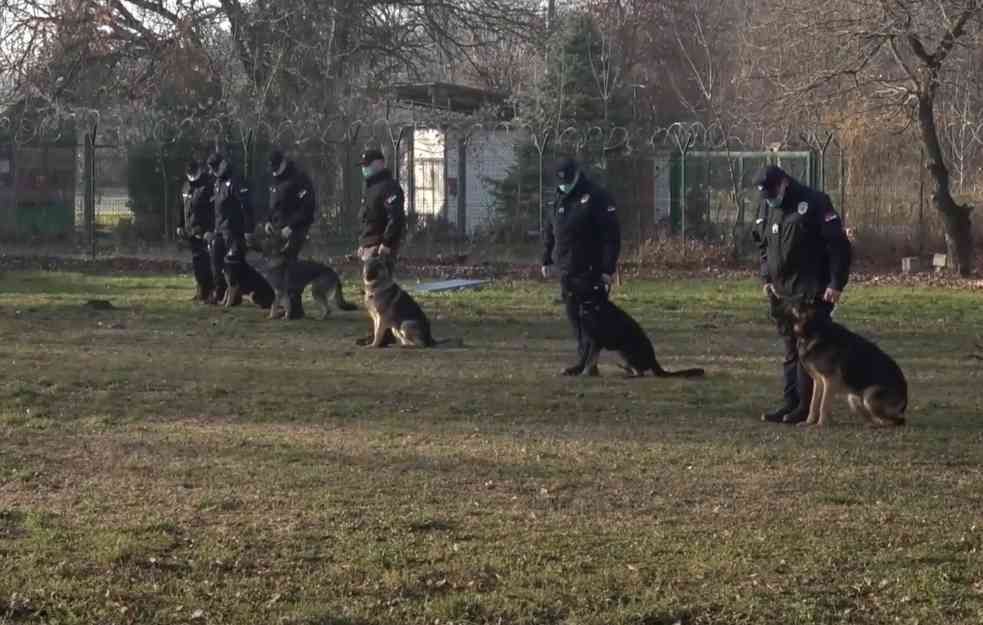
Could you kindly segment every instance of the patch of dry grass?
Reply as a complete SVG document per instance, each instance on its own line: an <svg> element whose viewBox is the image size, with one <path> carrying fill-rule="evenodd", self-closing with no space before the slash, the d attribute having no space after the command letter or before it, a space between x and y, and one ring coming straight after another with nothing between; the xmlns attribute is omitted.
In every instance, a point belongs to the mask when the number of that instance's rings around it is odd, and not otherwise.
<svg viewBox="0 0 983 625"><path fill-rule="evenodd" d="M651 333L666 366L707 366L706 381L623 380L607 365L602 379L570 380L555 376L573 352L552 288L535 283L499 283L485 291L421 297L439 337L464 337L466 349L365 351L351 342L367 328L363 313L338 313L328 322L270 323L253 307L226 312L188 305L189 279L16 272L3 276L0 300L0 623L436 624L465 623L977 623L983 620L983 522L981 516L983 369L967 357L983 315L971 292L858 287L836 316L881 342L904 366L912 389L911 427L898 431L868 431L838 410L839 424L825 433L761 424L755 417L778 397L779 344L752 281L629 282L618 297ZM96 313L80 305L93 296L112 300L118 310Z"/></svg>

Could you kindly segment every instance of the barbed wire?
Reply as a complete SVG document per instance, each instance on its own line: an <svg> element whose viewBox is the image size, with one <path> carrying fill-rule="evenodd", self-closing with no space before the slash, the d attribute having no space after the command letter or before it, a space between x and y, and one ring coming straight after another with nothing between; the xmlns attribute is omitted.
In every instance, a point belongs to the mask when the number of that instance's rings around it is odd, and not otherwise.
<svg viewBox="0 0 983 625"><path fill-rule="evenodd" d="M384 117L346 118L340 115L327 119L236 119L226 115L168 117L157 112L138 109L103 111L82 108L71 110L52 110L18 117L0 116L0 139L19 145L43 142L55 143L69 141L73 134L80 144L83 133L97 130L97 144L124 147L147 142L168 146L184 142L213 145L220 149L246 140L251 135L256 144L275 144L287 149L319 149L334 145L358 151L368 144L385 145L398 151L416 131L437 130L444 133L445 142L460 142L468 150L482 150L489 142L514 147L528 145L541 156L563 152L575 156L652 154L658 152L683 154L693 151L766 150L789 143L789 129L773 129L774 136L762 131L733 133L721 124L696 121L678 121L661 125L641 123L618 125L592 123L560 125L546 124L538 125L527 121L477 119L448 115L407 113ZM796 143L820 152L839 139L833 129L804 128L798 134ZM973 139L983 144L983 125L970 129Z"/></svg>

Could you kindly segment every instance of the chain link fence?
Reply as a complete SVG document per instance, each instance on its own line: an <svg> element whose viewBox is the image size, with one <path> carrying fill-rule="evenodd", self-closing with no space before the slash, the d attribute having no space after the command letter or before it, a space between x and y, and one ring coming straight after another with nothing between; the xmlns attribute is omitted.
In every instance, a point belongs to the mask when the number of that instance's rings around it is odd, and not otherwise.
<svg viewBox="0 0 983 625"><path fill-rule="evenodd" d="M779 163L799 180L826 190L855 234L896 241L897 252L925 251L941 239L941 223L926 200L925 182L917 155L896 154L892 175L871 176L862 150L852 159L834 132L803 134L795 143L753 147L711 125L679 123L656 127L576 127L539 129L508 122L450 121L393 116L383 120L351 122L319 136L292 123L246 127L221 120L176 124L163 120L135 129L125 122L93 114L36 124L32 132L0 118L0 235L10 243L50 242L88 254L172 254L177 252L173 234L180 218L180 191L185 163L192 157L203 161L212 150L223 150L247 181L256 218L265 216L270 178L266 162L273 147L284 149L315 181L320 210L309 250L314 255L328 256L351 252L358 230L362 183L355 161L366 145L381 147L406 192L409 223L407 255L474 254L490 260L531 260L538 257L540 232L554 202L553 163L565 155L579 159L591 177L609 189L618 203L624 241L629 252L656 238L701 241L747 252L748 228L758 207L752 175L766 163Z"/></svg>

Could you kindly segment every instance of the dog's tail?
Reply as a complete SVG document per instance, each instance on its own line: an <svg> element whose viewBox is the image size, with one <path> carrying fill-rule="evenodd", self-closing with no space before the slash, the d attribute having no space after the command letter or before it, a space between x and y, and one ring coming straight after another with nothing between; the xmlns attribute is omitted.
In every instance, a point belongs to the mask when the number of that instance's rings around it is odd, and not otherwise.
<svg viewBox="0 0 983 625"><path fill-rule="evenodd" d="M345 300L342 289L342 282L339 280L334 290L334 298L336 306L341 310L348 311L352 311L357 310L357 306Z"/></svg>
<svg viewBox="0 0 983 625"><path fill-rule="evenodd" d="M657 361L652 370L656 377L676 377L695 378L705 376L705 370L701 368L693 368L674 371L668 371L662 368L660 364Z"/></svg>

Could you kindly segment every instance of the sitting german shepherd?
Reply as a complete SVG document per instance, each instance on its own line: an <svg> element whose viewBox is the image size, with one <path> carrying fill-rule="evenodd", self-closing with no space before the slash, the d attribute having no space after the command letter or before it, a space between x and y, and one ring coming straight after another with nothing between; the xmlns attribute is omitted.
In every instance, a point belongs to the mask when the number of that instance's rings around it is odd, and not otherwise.
<svg viewBox="0 0 983 625"><path fill-rule="evenodd" d="M829 413L833 394L845 391L852 412L865 418L874 426L899 426L905 424L904 414L908 403L907 383L901 370L895 361L872 342L831 321L816 321L816 307L810 304L794 304L789 309L793 322L793 330L797 338L800 362L815 382L808 419L805 424L822 426L830 423Z"/></svg>
<svg viewBox="0 0 983 625"><path fill-rule="evenodd" d="M321 309L321 319L329 318L331 310L328 299L333 299L335 304L340 310L349 311L356 310L357 306L344 300L342 284L338 274L328 265L312 260L298 260L294 266L295 276L299 283L303 285L302 292L311 284L311 295ZM251 248L262 253L267 262L267 266L262 273L272 289L274 295L270 307L270 319L288 318L289 298L282 271L277 271L285 261L281 252L287 241L277 232L268 235L262 227L257 227L251 243Z"/></svg>
<svg viewBox="0 0 983 625"><path fill-rule="evenodd" d="M423 310L413 298L394 281L391 263L384 256L374 256L365 261L363 268L363 281L365 293L365 304L373 323L373 341L366 345L377 348L387 347L387 329L400 342L401 346L433 347L439 344L459 341L447 340L437 341L433 337L429 320Z"/></svg>
<svg viewBox="0 0 983 625"><path fill-rule="evenodd" d="M247 262L243 261L241 270L239 296L250 296L254 304L263 309L271 308L275 299L275 293L266 279L252 266ZM225 307L235 306L239 303L232 300L234 296L231 288L227 288L220 304ZM225 271L227 282L230 276Z"/></svg>
<svg viewBox="0 0 983 625"><path fill-rule="evenodd" d="M569 286L576 290L582 301L580 312L582 330L588 334L590 348L581 375L596 375L598 358L603 349L617 351L623 362L622 367L630 377L643 377L648 370L658 377L701 377L706 374L703 368L694 368L677 371L668 371L662 368L656 357L652 343L640 325L629 315L609 300L606 286L600 283L580 284L574 283Z"/></svg>

